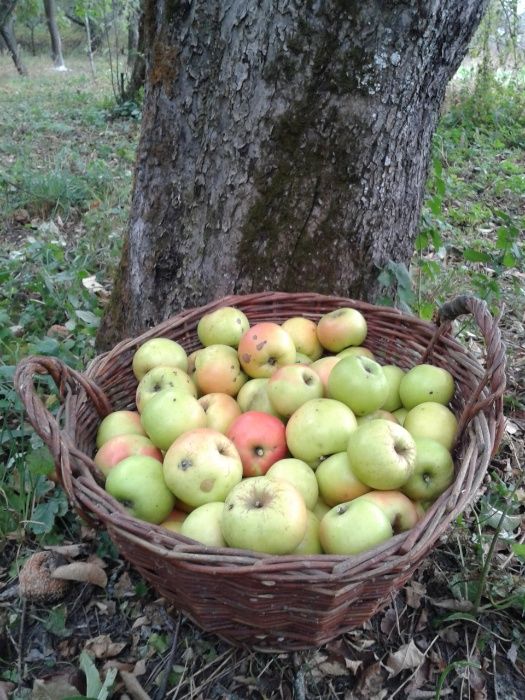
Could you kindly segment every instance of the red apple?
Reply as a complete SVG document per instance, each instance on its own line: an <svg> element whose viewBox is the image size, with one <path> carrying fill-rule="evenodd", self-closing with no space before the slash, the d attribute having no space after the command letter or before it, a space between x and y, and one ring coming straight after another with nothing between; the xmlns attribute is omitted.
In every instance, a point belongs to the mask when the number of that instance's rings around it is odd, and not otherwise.
<svg viewBox="0 0 525 700"><path fill-rule="evenodd" d="M294 363L296 358L296 348L290 335L278 324L271 322L261 322L250 328L242 337L239 343L238 354L241 365L246 374L253 378L270 377L279 367Z"/></svg>
<svg viewBox="0 0 525 700"><path fill-rule="evenodd" d="M226 434L238 450L243 466L243 476L263 476L275 462L285 457L287 453L286 436L285 426L278 418L262 412L250 411L241 415L233 422Z"/></svg>
<svg viewBox="0 0 525 700"><path fill-rule="evenodd" d="M152 457L162 463L163 457L161 452L146 436L129 434L115 436L107 441L97 452L94 458L94 461L104 475L107 476L111 468L124 459L133 455L142 455Z"/></svg>

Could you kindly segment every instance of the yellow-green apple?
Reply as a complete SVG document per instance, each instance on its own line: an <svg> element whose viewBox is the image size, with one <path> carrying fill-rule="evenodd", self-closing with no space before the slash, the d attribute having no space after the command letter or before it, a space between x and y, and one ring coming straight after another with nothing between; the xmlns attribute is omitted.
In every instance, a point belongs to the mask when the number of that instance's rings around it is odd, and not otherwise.
<svg viewBox="0 0 525 700"><path fill-rule="evenodd" d="M115 436L127 434L132 434L145 436L146 434L141 422L140 416L137 411L123 410L119 410L108 414L101 422L98 428L96 439L96 447L99 448L106 442Z"/></svg>
<svg viewBox="0 0 525 700"><path fill-rule="evenodd" d="M239 343L238 354L242 368L251 378L270 377L279 367L295 363L296 351L294 343L290 335L278 324L271 322L261 322L251 327L242 337Z"/></svg>
<svg viewBox="0 0 525 700"><path fill-rule="evenodd" d="M184 521L180 530L181 534L202 543L207 546L219 547L223 547L227 546L222 534L221 525L221 520L224 507L224 501L214 502L206 503L198 507L189 514Z"/></svg>
<svg viewBox="0 0 525 700"><path fill-rule="evenodd" d="M315 473L319 488L319 492L322 499L330 508L338 504L349 501L369 491L370 487L365 484L358 479L353 472L346 451L331 455L320 463Z"/></svg>
<svg viewBox="0 0 525 700"><path fill-rule="evenodd" d="M399 388L401 381L404 377L405 373L403 369L395 365L383 365L383 372L387 380L388 388L387 398L383 404L382 408L387 411L392 412L402 407L402 404L399 393Z"/></svg>
<svg viewBox="0 0 525 700"><path fill-rule="evenodd" d="M370 501L377 505L385 514L391 523L394 533L402 532L410 529L415 526L420 518L418 510L415 504L405 494L400 491L393 490L389 491L371 491L361 496L357 499Z"/></svg>
<svg viewBox="0 0 525 700"><path fill-rule="evenodd" d="M403 407L402 407L392 412L395 417L399 423L400 425L404 425L404 423L408 410Z"/></svg>
<svg viewBox="0 0 525 700"><path fill-rule="evenodd" d="M410 477L414 470L416 455L416 448L414 440L410 433L401 426L390 421L379 419L362 424L350 436L347 449L348 457L352 470L358 479L372 488L380 490L391 490L400 488Z"/></svg>
<svg viewBox="0 0 525 700"><path fill-rule="evenodd" d="M242 386L236 398L237 402L241 408L241 412L257 411L269 414L281 419L281 417L272 405L267 392L268 378L259 378L255 379L251 379Z"/></svg>
<svg viewBox="0 0 525 700"><path fill-rule="evenodd" d="M454 478L454 464L449 451L440 442L427 438L415 438L417 456L413 474L401 489L409 498L420 501L433 501L451 485Z"/></svg>
<svg viewBox="0 0 525 700"><path fill-rule="evenodd" d="M267 477L284 479L292 483L302 495L308 510L313 509L319 497L319 490L316 475L309 465L303 461L293 458L286 458L278 461L273 464L266 473Z"/></svg>
<svg viewBox="0 0 525 700"><path fill-rule="evenodd" d="M420 364L409 370L403 378L400 384L399 389L400 398L403 406L409 410L422 403L427 402L433 402L447 405L452 398L454 393L454 380L451 374L445 369L429 364Z"/></svg>
<svg viewBox="0 0 525 700"><path fill-rule="evenodd" d="M320 542L319 535L320 520L318 518L313 512L309 511L307 513L307 525L305 534L299 545L290 553L300 555L309 555L322 554L323 552Z"/></svg>
<svg viewBox="0 0 525 700"><path fill-rule="evenodd" d="M275 462L285 457L287 453L286 436L284 423L274 416L259 411L248 411L235 419L227 432L227 436L233 442L239 453L242 463L244 476L257 476L264 475Z"/></svg>
<svg viewBox="0 0 525 700"><path fill-rule="evenodd" d="M407 414L403 425L410 433L415 438L429 438L441 443L450 451L453 446L457 429L457 420L453 412L447 407L439 403L433 402L424 402L409 410Z"/></svg>
<svg viewBox="0 0 525 700"><path fill-rule="evenodd" d="M328 397L341 401L350 407L356 416L368 414L382 407L388 392L388 385L382 367L376 361L360 356L351 356L342 359L331 371L328 381Z"/></svg>
<svg viewBox="0 0 525 700"><path fill-rule="evenodd" d="M245 314L239 309L232 307L222 307L200 318L197 327L197 334L203 346L208 346L216 344L227 345L237 349L241 337L250 327L249 321Z"/></svg>
<svg viewBox="0 0 525 700"><path fill-rule="evenodd" d="M186 372L176 367L164 367L160 366L152 369L141 379L137 387L136 394L136 401L137 409L141 414L144 407L151 397L165 389L172 389L186 393L196 397L197 395L197 389L194 383Z"/></svg>
<svg viewBox="0 0 525 700"><path fill-rule="evenodd" d="M321 521L325 514L330 510L331 510L331 506L328 506L320 497L312 510L312 511L319 521Z"/></svg>
<svg viewBox="0 0 525 700"><path fill-rule="evenodd" d="M107 476L109 472L114 466L127 457L134 455L142 455L151 457L161 462L163 461L163 456L160 450L144 435L118 435L104 443L102 447L95 453L94 461L104 475Z"/></svg>
<svg viewBox="0 0 525 700"><path fill-rule="evenodd" d="M105 490L119 501L132 516L151 523L159 524L165 520L174 507L175 498L164 480L162 464L156 459L145 456L135 455L125 459L110 470L105 483Z"/></svg>
<svg viewBox="0 0 525 700"><path fill-rule="evenodd" d="M167 338L152 338L141 345L134 354L132 362L132 369L137 380L140 381L144 375L156 366L168 366L177 367L185 371L187 370L187 354L183 347L178 343Z"/></svg>
<svg viewBox="0 0 525 700"><path fill-rule="evenodd" d="M188 513L178 509L174 508L165 520L160 523L161 526L174 532L180 533L181 531L182 524L187 517Z"/></svg>
<svg viewBox="0 0 525 700"><path fill-rule="evenodd" d="M317 337L317 326L315 322L304 317L292 317L282 323L282 327L292 338L298 353L306 355L314 361L320 358L323 352L323 349Z"/></svg>
<svg viewBox="0 0 525 700"><path fill-rule="evenodd" d="M346 449L350 435L357 427L356 419L350 408L341 402L331 399L321 398L308 401L295 411L290 418L286 427L286 442L293 457L303 460L315 468L323 458Z"/></svg>
<svg viewBox="0 0 525 700"><path fill-rule="evenodd" d="M393 536L393 531L389 520L383 511L376 505L369 501L357 499L334 506L320 521L319 536L323 551L330 554L354 555L370 549L387 540Z"/></svg>
<svg viewBox="0 0 525 700"><path fill-rule="evenodd" d="M370 359L375 360L373 352L367 348L362 346L352 346L344 349L340 351L337 355L338 357L342 358L350 356L362 356L367 357Z"/></svg>
<svg viewBox="0 0 525 700"><path fill-rule="evenodd" d="M342 358L335 355L332 355L323 357L311 364L311 368L315 370L319 376L323 385L324 394L325 399L328 395L328 380L332 369Z"/></svg>
<svg viewBox="0 0 525 700"><path fill-rule="evenodd" d="M225 435L209 428L202 428L188 431L179 437L166 452L164 459L164 474L167 485L177 498L190 506L196 507L215 501L224 501L229 491L242 479L242 463L238 452L233 444Z"/></svg>
<svg viewBox="0 0 525 700"><path fill-rule="evenodd" d="M216 344L200 349L195 358L195 369L193 378L201 394L218 393L224 393L235 397L248 378L241 368L236 350L229 346Z"/></svg>
<svg viewBox="0 0 525 700"><path fill-rule="evenodd" d="M241 413L240 407L236 400L230 395L223 393L211 393L201 397L198 401L206 413L207 421L207 427L211 428L225 434L232 423Z"/></svg>
<svg viewBox="0 0 525 700"><path fill-rule="evenodd" d="M153 443L162 450L167 450L174 441L184 432L197 428L206 427L207 423L206 413L196 398L186 393L182 393L171 389L166 389L153 396L146 404L142 413L142 423L147 434Z"/></svg>
<svg viewBox="0 0 525 700"><path fill-rule="evenodd" d="M235 548L246 549L277 555L291 553L301 542L306 532L307 524L307 510L303 498L294 486L285 480L271 479L266 476L245 478L232 489L226 498L221 523L222 533L228 545Z"/></svg>
<svg viewBox="0 0 525 700"><path fill-rule="evenodd" d="M369 421L379 419L389 420L395 423L399 423L399 422L394 414L390 412L383 409L377 409L371 413L360 416L357 419L357 424L360 425Z"/></svg>
<svg viewBox="0 0 525 700"><path fill-rule="evenodd" d="M349 346L361 346L367 335L367 325L365 317L356 309L343 307L326 314L321 317L317 326L317 336L322 346L329 351L337 353Z"/></svg>
<svg viewBox="0 0 525 700"><path fill-rule="evenodd" d="M319 376L316 371L305 365L293 364L279 368L269 379L266 389L270 401L277 413L285 417L291 416L302 404L311 399L323 397L323 385Z"/></svg>
<svg viewBox="0 0 525 700"><path fill-rule="evenodd" d="M310 365L313 363L312 359L308 356L302 353L296 353L295 364L299 364Z"/></svg>
<svg viewBox="0 0 525 700"><path fill-rule="evenodd" d="M200 348L188 354L188 362L187 373L194 382L196 357L202 348Z"/></svg>

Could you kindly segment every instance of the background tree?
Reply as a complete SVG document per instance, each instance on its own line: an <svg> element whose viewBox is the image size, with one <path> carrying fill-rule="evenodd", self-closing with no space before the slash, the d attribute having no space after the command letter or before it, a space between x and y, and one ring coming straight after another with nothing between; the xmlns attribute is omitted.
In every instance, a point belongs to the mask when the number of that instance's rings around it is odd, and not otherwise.
<svg viewBox="0 0 525 700"><path fill-rule="evenodd" d="M55 0L43 0L45 13L51 41L51 53L53 62L56 69L62 71L67 70L64 61L62 50L62 44L59 30L57 22L57 10Z"/></svg>
<svg viewBox="0 0 525 700"><path fill-rule="evenodd" d="M0 37L12 58L18 73L22 75L27 75L27 70L21 58L17 41L15 36L13 20L14 12L17 2L16 0L0 0Z"/></svg>
<svg viewBox="0 0 525 700"><path fill-rule="evenodd" d="M379 293L378 275L388 262L409 260L418 223L432 137L447 85L460 63L487 4L486 0L451 0L385 3L329 0L323 3L288 3L235 0L226 7L217 0L197 0L191 4L146 0L144 21L147 75L141 139L138 151L130 224L113 295L99 333L99 344L108 346L124 335L134 334L181 309L233 292L242 293L272 289L307 290L372 299Z"/></svg>

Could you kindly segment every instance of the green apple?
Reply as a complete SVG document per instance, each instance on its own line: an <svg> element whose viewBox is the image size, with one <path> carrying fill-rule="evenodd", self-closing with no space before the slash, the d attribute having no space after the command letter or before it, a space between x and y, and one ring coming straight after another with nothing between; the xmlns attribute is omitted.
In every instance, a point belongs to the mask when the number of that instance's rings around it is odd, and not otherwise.
<svg viewBox="0 0 525 700"><path fill-rule="evenodd" d="M359 497L359 500L366 500L372 502L380 508L385 514L389 520L395 533L403 532L408 530L415 526L420 517L419 512L416 506L404 493L394 490L388 491L371 491Z"/></svg>
<svg viewBox="0 0 525 700"><path fill-rule="evenodd" d="M200 349L195 358L195 370L193 374L193 378L201 394L218 393L224 393L235 397L248 378L241 368L236 350L230 346L216 344Z"/></svg>
<svg viewBox="0 0 525 700"><path fill-rule="evenodd" d="M354 473L358 479L372 488L380 490L387 490L398 489L409 479L413 472L416 458L416 448L414 440L408 431L401 426L390 421L378 419L371 421L360 426L350 436L347 450L349 462Z"/></svg>
<svg viewBox="0 0 525 700"><path fill-rule="evenodd" d="M319 534L321 545L324 551L329 554L354 555L370 549L387 540L393 536L393 531L389 519L378 506L369 501L357 499L352 501L340 504L331 509L323 518L320 523Z"/></svg>
<svg viewBox="0 0 525 700"><path fill-rule="evenodd" d="M301 460L293 458L286 458L278 461L273 464L266 473L267 477L284 479L294 485L303 497L307 509L311 511L317 502L319 495L319 490L316 475L308 464Z"/></svg>
<svg viewBox="0 0 525 700"><path fill-rule="evenodd" d="M141 422L140 416L137 411L121 410L108 414L101 422L98 429L96 439L96 447L100 448L111 439L119 435L130 434L146 436L146 434Z"/></svg>
<svg viewBox="0 0 525 700"><path fill-rule="evenodd" d="M449 403L453 396L454 392L454 380L451 374L445 369L429 364L420 364L409 370L403 378L399 387L399 393L403 406L409 410L422 403L427 402L433 402L445 405Z"/></svg>
<svg viewBox="0 0 525 700"><path fill-rule="evenodd" d="M344 502L350 501L366 492L370 491L370 487L359 480L355 475L350 465L349 459L346 451L331 455L320 463L315 472L319 488L319 492L324 503L331 507Z"/></svg>
<svg viewBox="0 0 525 700"><path fill-rule="evenodd" d="M377 409L371 413L360 416L357 419L357 424L360 425L369 421L374 420L380 419L389 420L395 423L399 423L399 422L394 414L390 412L383 409Z"/></svg>
<svg viewBox="0 0 525 700"><path fill-rule="evenodd" d="M239 343L238 354L242 368L251 378L270 377L279 367L295 363L296 348L290 335L278 324L271 322L261 322L251 327L242 337Z"/></svg>
<svg viewBox="0 0 525 700"><path fill-rule="evenodd" d="M136 393L136 403L139 413L142 413L144 407L149 400L156 394L165 389L173 389L197 397L197 389L194 383L186 372L176 367L160 367L155 367L145 374L143 378L139 382Z"/></svg>
<svg viewBox="0 0 525 700"><path fill-rule="evenodd" d="M250 327L249 321L245 314L239 309L232 307L222 307L208 314L201 318L197 326L197 336L204 347L217 344L225 345L237 348L241 337Z"/></svg>
<svg viewBox="0 0 525 700"><path fill-rule="evenodd" d="M363 356L373 360L375 359L374 355L371 350L362 346L352 346L344 349L337 353L338 357L342 358L350 356Z"/></svg>
<svg viewBox="0 0 525 700"><path fill-rule="evenodd" d="M407 414L408 414L408 410L403 407L402 407L392 412L395 417L399 423L400 425L404 426L404 422Z"/></svg>
<svg viewBox="0 0 525 700"><path fill-rule="evenodd" d="M236 398L242 412L255 411L266 413L281 419L282 417L274 408L270 400L267 392L268 378L259 378L249 380L241 388Z"/></svg>
<svg viewBox="0 0 525 700"><path fill-rule="evenodd" d="M450 451L453 446L457 429L457 420L453 412L448 408L440 403L432 402L424 402L409 410L405 418L403 426L415 438L429 438L441 443Z"/></svg>
<svg viewBox="0 0 525 700"><path fill-rule="evenodd" d="M331 506L327 505L320 497L312 510L312 511L319 521L321 521L325 514L330 510L331 510Z"/></svg>
<svg viewBox="0 0 525 700"><path fill-rule="evenodd" d="M308 510L307 515L307 525L305 534L299 545L290 553L300 555L309 555L322 554L323 552L320 542L319 533L320 521L316 515L312 512Z"/></svg>
<svg viewBox="0 0 525 700"><path fill-rule="evenodd" d="M350 408L341 402L331 399L321 398L307 401L292 414L286 426L286 439L289 450L293 457L302 460L315 467L324 457L346 449L350 435L357 427L356 419Z"/></svg>
<svg viewBox="0 0 525 700"><path fill-rule="evenodd" d="M382 368L376 361L360 356L351 356L342 359L331 371L328 381L328 397L341 401L350 407L356 416L361 416L372 412L382 407L388 393L388 384Z"/></svg>
<svg viewBox="0 0 525 700"><path fill-rule="evenodd" d="M317 337L317 324L312 320L302 317L291 317L284 322L281 327L291 336L298 353L305 355L314 361L320 358L323 352L323 349Z"/></svg>
<svg viewBox="0 0 525 700"><path fill-rule="evenodd" d="M218 547L223 547L227 546L222 534L221 525L221 520L224 507L224 501L214 502L206 503L198 507L187 516L182 524L180 532L185 536L195 540L207 546Z"/></svg>
<svg viewBox="0 0 525 700"><path fill-rule="evenodd" d="M196 398L186 393L182 393L171 389L165 389L154 396L146 403L142 415L142 423L147 434L153 443L162 450L167 450L174 441L184 432L197 428L206 427L207 423L206 413Z"/></svg>
<svg viewBox="0 0 525 700"><path fill-rule="evenodd" d="M107 477L105 484L106 491L120 502L131 515L147 522L158 524L165 520L174 507L175 498L164 480L162 464L156 459L146 456L135 455L125 459L112 468Z"/></svg>
<svg viewBox="0 0 525 700"><path fill-rule="evenodd" d="M266 390L271 403L277 413L285 417L289 417L303 404L309 400L323 397L323 385L317 373L307 365L293 364L279 368L269 379Z"/></svg>
<svg viewBox="0 0 525 700"><path fill-rule="evenodd" d="M233 422L241 413L240 407L236 400L230 395L222 393L211 393L201 397L198 401L206 413L207 421L207 427L211 428L225 434Z"/></svg>
<svg viewBox="0 0 525 700"><path fill-rule="evenodd" d="M399 393L399 387L401 382L405 375L404 370L395 365L383 365L383 372L387 380L388 388L387 398L381 407L387 411L392 412L402 407L402 404Z"/></svg>
<svg viewBox="0 0 525 700"><path fill-rule="evenodd" d="M419 501L433 501L451 485L454 479L454 464L450 452L440 442L427 438L415 438L417 456L413 474L400 490L410 498Z"/></svg>
<svg viewBox="0 0 525 700"><path fill-rule="evenodd" d="M179 437L166 452L164 459L164 474L167 485L177 498L190 506L195 507L215 501L224 501L229 491L242 479L242 463L238 452L232 442L223 434L208 428L202 428L189 431Z"/></svg>
<svg viewBox="0 0 525 700"><path fill-rule="evenodd" d="M140 346L133 356L132 365L133 372L137 380L140 381L144 375L156 366L168 366L177 367L187 372L187 354L183 347L178 343L167 338L160 338L153 338L147 341Z"/></svg>
<svg viewBox="0 0 525 700"><path fill-rule="evenodd" d="M291 553L304 538L307 527L307 510L303 498L294 486L288 481L261 476L245 478L232 489L226 498L221 524L223 536L230 547L246 549L278 555Z"/></svg>
<svg viewBox="0 0 525 700"><path fill-rule="evenodd" d="M365 318L358 310L350 308L343 307L326 314L321 317L317 326L317 335L321 345L329 351L337 353L349 346L361 346L367 335L367 324Z"/></svg>
<svg viewBox="0 0 525 700"><path fill-rule="evenodd" d="M295 364L312 365L313 361L309 356L305 355L302 353L296 352Z"/></svg>

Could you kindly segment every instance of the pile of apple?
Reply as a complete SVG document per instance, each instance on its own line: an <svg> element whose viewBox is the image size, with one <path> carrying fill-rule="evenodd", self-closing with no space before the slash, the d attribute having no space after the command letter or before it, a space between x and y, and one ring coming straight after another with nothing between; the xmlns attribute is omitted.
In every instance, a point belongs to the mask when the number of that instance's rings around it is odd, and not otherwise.
<svg viewBox="0 0 525 700"><path fill-rule="evenodd" d="M251 326L244 312L232 307L223 307L201 318L196 331L203 347L188 355L181 345L167 338L153 338L139 347L133 358L133 372L137 379L136 411L115 411L99 424L95 462L106 478L105 487L134 517L171 529L208 546L241 548L273 554L357 554L417 524L427 506L453 482L454 468L450 452L458 423L448 405L454 395L454 381L448 370L424 363L406 371L394 365L380 365L362 344L368 331L365 317L356 309L342 308L323 315L318 322L295 316L282 323L262 322Z"/></svg>

